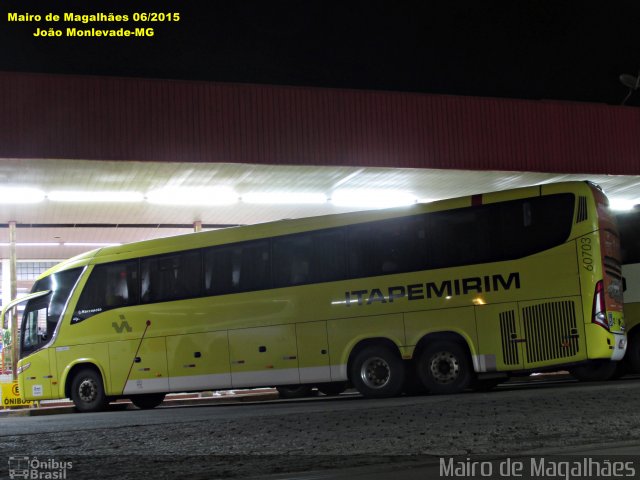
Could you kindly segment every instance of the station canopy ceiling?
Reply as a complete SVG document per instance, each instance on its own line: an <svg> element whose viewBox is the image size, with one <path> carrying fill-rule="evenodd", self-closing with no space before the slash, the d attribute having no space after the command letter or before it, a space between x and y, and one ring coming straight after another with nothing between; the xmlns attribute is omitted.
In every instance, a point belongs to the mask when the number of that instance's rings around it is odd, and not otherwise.
<svg viewBox="0 0 640 480"><path fill-rule="evenodd" d="M5 225L0 230L0 256L8 259L8 221L17 222L17 259L63 259L104 245L124 243L192 232L194 222L202 222L204 230L234 225L252 224L287 218L295 218L393 206L546 183L571 180L589 180L601 185L616 207L626 208L640 202L640 177L584 174L556 174L521 172L331 166L288 166L218 163L129 162L117 161L27 159L1 159L0 164L0 222Z"/></svg>

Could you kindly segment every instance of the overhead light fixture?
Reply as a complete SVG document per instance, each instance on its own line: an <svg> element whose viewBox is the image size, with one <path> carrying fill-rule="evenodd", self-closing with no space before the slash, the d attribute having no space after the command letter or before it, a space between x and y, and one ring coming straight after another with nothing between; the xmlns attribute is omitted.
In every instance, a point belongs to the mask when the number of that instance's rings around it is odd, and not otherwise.
<svg viewBox="0 0 640 480"><path fill-rule="evenodd" d="M287 192L255 192L242 195L242 200L244 203L261 204L322 204L327 202L327 196L321 193Z"/></svg>
<svg viewBox="0 0 640 480"><path fill-rule="evenodd" d="M50 201L59 202L110 202L127 203L140 202L144 200L144 196L142 193L127 191L53 191L46 196Z"/></svg>
<svg viewBox="0 0 640 480"><path fill-rule="evenodd" d="M0 190L0 203L5 204L29 204L38 203L44 200L45 196L45 193L39 189L27 187L2 187Z"/></svg>
<svg viewBox="0 0 640 480"><path fill-rule="evenodd" d="M35 242L33 243L16 243L17 248L18 247L51 247L60 246L61 244L62 243L54 242ZM8 246L11 244L7 243L3 243L2 246Z"/></svg>
<svg viewBox="0 0 640 480"><path fill-rule="evenodd" d="M89 242L65 242L61 245L63 246L72 247L100 247L115 246L119 246L123 244L119 243L111 243Z"/></svg>
<svg viewBox="0 0 640 480"><path fill-rule="evenodd" d="M201 205L205 206L212 205L228 205L236 203L239 198L236 192L232 189L228 187L167 187L151 191L147 193L146 198L149 203L163 205Z"/></svg>
<svg viewBox="0 0 640 480"><path fill-rule="evenodd" d="M119 243L95 242L34 242L30 243L20 242L21 243L16 243L16 247L56 247L60 246L71 247L98 247L115 246L119 246L123 244ZM4 243L0 243L0 247L6 247L10 246L10 243L2 242Z"/></svg>
<svg viewBox="0 0 640 480"><path fill-rule="evenodd" d="M609 203L610 209L618 211L629 211L633 209L636 205L640 204L640 199L632 200L619 199L609 198Z"/></svg>
<svg viewBox="0 0 640 480"><path fill-rule="evenodd" d="M335 206L350 207L361 207L375 209L392 207L415 204L417 199L414 195L408 192L396 190L376 189L342 189L334 192L331 197L331 201Z"/></svg>

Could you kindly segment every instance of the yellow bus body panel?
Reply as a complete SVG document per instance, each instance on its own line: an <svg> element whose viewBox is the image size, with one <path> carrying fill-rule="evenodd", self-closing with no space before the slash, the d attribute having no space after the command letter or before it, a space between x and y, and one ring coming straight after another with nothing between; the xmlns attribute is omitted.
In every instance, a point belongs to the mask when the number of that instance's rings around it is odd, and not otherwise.
<svg viewBox="0 0 640 480"><path fill-rule="evenodd" d="M380 338L395 345L405 360L411 358L421 340L431 333L450 332L465 339L477 372L532 370L611 356L606 343L615 341L615 335L591 323L594 282L603 275L599 266L588 272L581 260L580 239L588 237L597 242L597 227L593 222L595 206L591 199L588 205L590 221L572 222L572 233L566 242L549 250L517 260L337 281L119 308L98 313L79 323L70 324L74 306L95 264L192 249L429 212L472 206L471 196L410 207L286 221L200 233L106 248L63 262L43 275L78 266L86 266L60 323L57 335L51 346L20 360L19 365L32 364L20 377L20 387L28 399L64 397L66 377L74 366L85 362L100 368L108 396L125 396L145 393L268 386L347 380L349 357L359 342ZM567 191L591 198L590 186L580 183L565 183L482 195L483 204ZM549 325L537 321L536 312L549 312L549 318L563 324L566 331L560 339ZM51 375L49 388L43 377Z"/></svg>

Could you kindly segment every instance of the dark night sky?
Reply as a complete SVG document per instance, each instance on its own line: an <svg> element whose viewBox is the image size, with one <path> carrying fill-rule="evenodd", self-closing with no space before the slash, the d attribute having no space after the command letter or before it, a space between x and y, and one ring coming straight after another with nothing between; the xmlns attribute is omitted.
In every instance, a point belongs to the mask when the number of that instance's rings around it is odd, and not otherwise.
<svg viewBox="0 0 640 480"><path fill-rule="evenodd" d="M640 67L640 2L636 0L588 2L554 0L456 1L345 1L296 0L270 1L116 0L3 0L0 9L0 70L128 76L396 90L469 95L620 103L628 91L617 79L621 73L637 74ZM34 39L30 34L31 26L7 22L7 11L42 13L47 11L62 12L71 10L77 12L180 11L184 20L176 24L156 24L156 37L149 39ZM640 107L640 91L627 104Z"/></svg>

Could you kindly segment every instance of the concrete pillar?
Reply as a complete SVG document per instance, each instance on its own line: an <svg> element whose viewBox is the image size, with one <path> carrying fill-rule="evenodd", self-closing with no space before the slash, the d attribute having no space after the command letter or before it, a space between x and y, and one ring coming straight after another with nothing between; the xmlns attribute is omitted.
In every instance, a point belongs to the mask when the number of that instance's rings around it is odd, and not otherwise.
<svg viewBox="0 0 640 480"><path fill-rule="evenodd" d="M11 301L11 297L10 266L10 259L2 259L1 265L2 271L2 302L3 306L7 305ZM5 366L7 362L5 355L10 351L6 349L6 345L3 345L3 349L1 357L2 369L4 373ZM4 328L10 328L9 324L4 325L0 325L2 335L4 335Z"/></svg>
<svg viewBox="0 0 640 480"><path fill-rule="evenodd" d="M16 270L17 272L16 241L16 221L9 221L9 246L10 254L9 263L10 285L10 295L12 300L16 299L17 295L17 277Z"/></svg>
<svg viewBox="0 0 640 480"><path fill-rule="evenodd" d="M10 295L12 300L17 298L17 277L16 268L17 264L16 249L16 221L9 221L9 244L10 256L9 260L10 278ZM11 329L12 357L12 363L13 381L17 380L17 374L18 352L19 345L18 336L17 313L17 308L13 308L11 313L12 321Z"/></svg>

